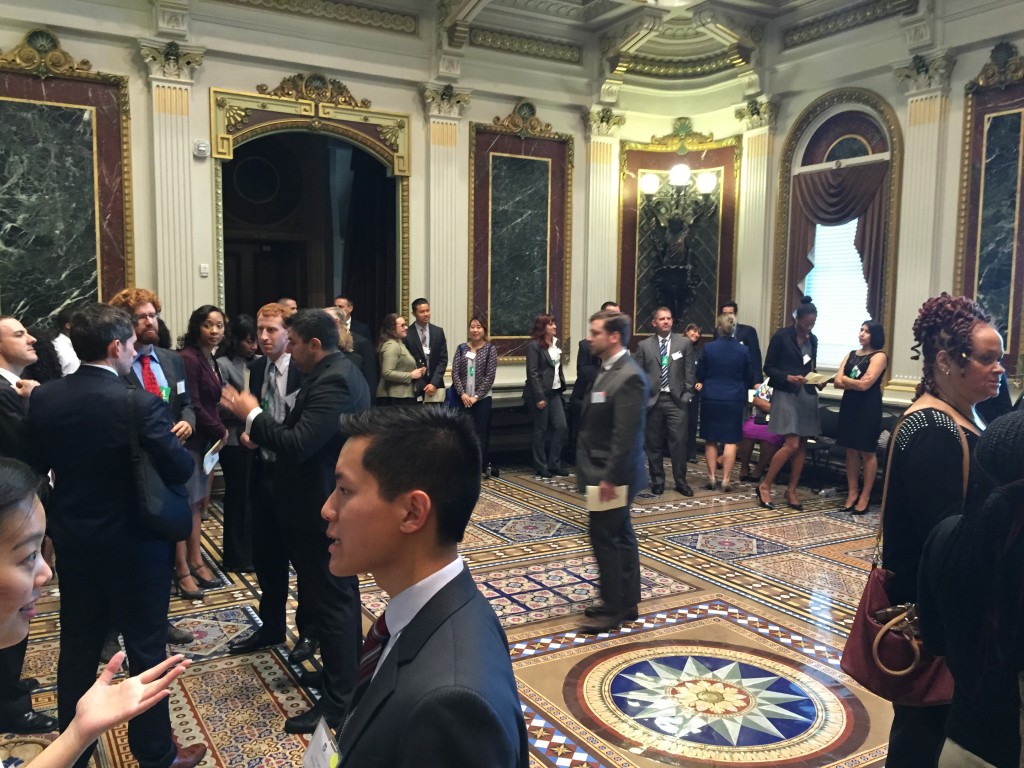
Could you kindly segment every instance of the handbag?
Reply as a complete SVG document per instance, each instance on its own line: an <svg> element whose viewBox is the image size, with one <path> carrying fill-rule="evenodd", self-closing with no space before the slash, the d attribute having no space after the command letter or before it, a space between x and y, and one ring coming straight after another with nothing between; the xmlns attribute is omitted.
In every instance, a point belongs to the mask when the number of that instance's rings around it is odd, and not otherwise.
<svg viewBox="0 0 1024 768"><path fill-rule="evenodd" d="M460 409L462 405L461 399L456 390L453 383L453 385L445 389L445 394L444 405L449 408L454 409Z"/></svg>
<svg viewBox="0 0 1024 768"><path fill-rule="evenodd" d="M893 450L889 450L881 510L870 574L860 600L840 662L843 671L871 692L898 705L911 706L932 706L946 704L952 700L954 683L944 659L931 654L924 648L919 635L916 606L912 604L892 605L885 586L893 574L879 564L881 548L884 515L887 501ZM966 438L962 428L958 428L962 452L963 495L966 495L969 467L969 455ZM902 417L893 430L894 438L902 422Z"/></svg>
<svg viewBox="0 0 1024 768"><path fill-rule="evenodd" d="M192 529L192 513L187 490L182 484L166 484L155 467L148 453L142 450L139 441L140 425L135 402L136 387L128 385L129 432L129 443L132 472L136 490L136 505L141 522L150 530L164 538L175 542L185 540Z"/></svg>

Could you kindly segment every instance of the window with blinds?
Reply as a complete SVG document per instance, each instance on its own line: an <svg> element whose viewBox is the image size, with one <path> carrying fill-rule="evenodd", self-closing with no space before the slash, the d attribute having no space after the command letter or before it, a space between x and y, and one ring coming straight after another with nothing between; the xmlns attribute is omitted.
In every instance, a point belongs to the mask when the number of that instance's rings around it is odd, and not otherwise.
<svg viewBox="0 0 1024 768"><path fill-rule="evenodd" d="M813 333L818 337L818 354L817 361L819 370L837 369L843 358L850 350L859 347L857 335L861 325L870 318L867 309L867 289L860 256L854 245L858 219L838 226L817 226L811 259L813 266L805 281L804 294L811 296L819 312Z"/></svg>

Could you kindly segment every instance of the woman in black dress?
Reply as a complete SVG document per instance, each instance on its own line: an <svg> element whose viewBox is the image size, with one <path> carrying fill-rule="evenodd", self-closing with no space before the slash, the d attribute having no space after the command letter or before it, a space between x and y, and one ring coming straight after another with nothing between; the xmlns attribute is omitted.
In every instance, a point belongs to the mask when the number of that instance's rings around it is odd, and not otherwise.
<svg viewBox="0 0 1024 768"><path fill-rule="evenodd" d="M877 470L876 446L881 429L882 406L881 381L887 366L887 357L881 350L885 342L882 324L867 320L860 328L858 339L861 345L859 350L853 350L845 357L833 382L835 388L844 390L839 412L837 444L847 449L845 462L848 487L845 510L856 515L864 515L868 510L870 497ZM858 492L861 469L863 469L863 487Z"/></svg>
<svg viewBox="0 0 1024 768"><path fill-rule="evenodd" d="M891 574L885 586L891 605L918 602L918 576L925 540L940 521L963 512L965 495L969 507L978 494L973 487L975 479L964 474L963 445L973 448L983 427L974 410L975 404L998 394L1002 372L1003 342L987 315L972 299L943 294L925 302L914 325L915 350L923 359L923 373L913 401L888 444L891 455L883 523L883 564ZM890 768L934 768L943 744L948 705L919 707L895 704L886 764ZM973 612L968 621L977 620Z"/></svg>

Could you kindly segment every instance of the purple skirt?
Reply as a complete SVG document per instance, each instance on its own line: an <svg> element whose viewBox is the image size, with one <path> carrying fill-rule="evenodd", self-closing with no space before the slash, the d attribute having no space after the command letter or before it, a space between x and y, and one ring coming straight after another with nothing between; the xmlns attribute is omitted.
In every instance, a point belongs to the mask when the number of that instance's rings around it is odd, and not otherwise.
<svg viewBox="0 0 1024 768"><path fill-rule="evenodd" d="M777 435L770 431L767 424L756 424L752 415L743 425L742 432L744 439L749 439L755 441L765 441L777 447L781 446L784 442L784 436Z"/></svg>

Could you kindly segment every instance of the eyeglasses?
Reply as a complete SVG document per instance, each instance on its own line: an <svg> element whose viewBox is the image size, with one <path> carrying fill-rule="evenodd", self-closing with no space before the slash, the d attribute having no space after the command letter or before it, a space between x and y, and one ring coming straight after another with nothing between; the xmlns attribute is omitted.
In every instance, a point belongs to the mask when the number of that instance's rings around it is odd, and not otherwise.
<svg viewBox="0 0 1024 768"><path fill-rule="evenodd" d="M147 319L150 320L155 320L161 317L160 312L154 312L152 313L148 313L136 314L132 315L133 322L137 323Z"/></svg>

